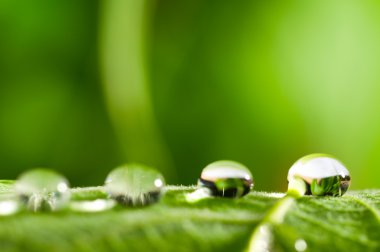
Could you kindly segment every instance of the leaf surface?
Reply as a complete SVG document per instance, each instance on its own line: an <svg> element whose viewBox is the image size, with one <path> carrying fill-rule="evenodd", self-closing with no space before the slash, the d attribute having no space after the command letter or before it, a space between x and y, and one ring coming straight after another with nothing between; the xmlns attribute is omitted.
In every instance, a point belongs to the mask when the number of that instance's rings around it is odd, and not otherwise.
<svg viewBox="0 0 380 252"><path fill-rule="evenodd" d="M186 194L194 191L195 187L182 187L170 186L160 202L150 206L138 208L118 208L100 213L78 213L69 211L57 213L32 213L24 212L11 216L0 217L0 251L242 251L247 250L253 234L268 221L268 215L280 205L284 194L259 192L254 191L239 199L209 198L191 203L186 200ZM296 241L304 241L307 246L306 251L379 251L380 231L379 211L380 201L380 190L351 191L342 197L317 197L309 196L296 199L285 210L282 221L271 223L271 251L297 251ZM102 187L72 189L73 201L106 197ZM12 193L12 182L2 181L0 185L0 195Z"/></svg>

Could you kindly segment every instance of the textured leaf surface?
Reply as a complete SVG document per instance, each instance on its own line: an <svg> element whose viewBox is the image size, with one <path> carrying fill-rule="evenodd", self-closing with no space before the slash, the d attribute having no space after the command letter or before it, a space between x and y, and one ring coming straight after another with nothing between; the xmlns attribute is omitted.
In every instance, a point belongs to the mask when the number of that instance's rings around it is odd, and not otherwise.
<svg viewBox="0 0 380 252"><path fill-rule="evenodd" d="M185 195L195 189L191 187L174 187L170 186L160 203L147 207L130 209L120 208L100 213L75 213L70 211L59 213L24 213L0 218L0 251L143 251L242 251L246 249L253 233L259 225L264 222L267 215L278 203L283 194L274 193L252 192L245 197L235 200L219 198L209 198L193 203L186 202ZM274 244L273 249L280 251L295 251L295 241L302 239L307 243L307 251L379 251L380 231L379 212L380 190L368 190L351 192L342 197L303 197L294 201L287 210L282 223L274 225L272 232ZM105 197L101 187L73 189L73 200L91 199ZM12 191L12 184L4 181L0 186L0 193L8 193Z"/></svg>

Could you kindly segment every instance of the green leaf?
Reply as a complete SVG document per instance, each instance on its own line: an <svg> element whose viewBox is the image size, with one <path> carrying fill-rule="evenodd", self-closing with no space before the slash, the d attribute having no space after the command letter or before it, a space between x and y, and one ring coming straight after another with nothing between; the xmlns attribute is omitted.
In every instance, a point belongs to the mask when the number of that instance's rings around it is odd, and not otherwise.
<svg viewBox="0 0 380 252"><path fill-rule="evenodd" d="M296 251L295 246L297 241L306 241L307 251L379 251L380 229L379 209L380 203L380 190L373 190L349 192L342 197L319 197L311 196L296 198L277 193L252 192L240 199L208 198L191 203L186 200L186 194L194 191L195 187L169 186L165 195L159 203L141 208L121 208L99 213L78 213L69 211L57 213L35 213L23 212L13 216L0 217L0 251L242 251L247 250L255 235L264 227L269 227L270 247L272 251ZM72 189L73 200L84 200L106 197L101 187ZM12 182L0 181L0 195L12 193Z"/></svg>

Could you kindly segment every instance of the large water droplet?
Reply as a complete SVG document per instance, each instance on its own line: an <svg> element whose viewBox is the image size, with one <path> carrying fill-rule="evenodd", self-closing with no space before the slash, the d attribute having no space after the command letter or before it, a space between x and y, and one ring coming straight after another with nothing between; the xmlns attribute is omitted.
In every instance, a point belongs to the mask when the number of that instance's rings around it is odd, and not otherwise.
<svg viewBox="0 0 380 252"><path fill-rule="evenodd" d="M164 177L157 170L140 164L127 164L112 170L107 177L105 184L105 189L112 199L117 200L120 204L125 205L140 206L149 204L158 201L162 193L165 183Z"/></svg>
<svg viewBox="0 0 380 252"><path fill-rule="evenodd" d="M350 185L350 180L351 180L349 172L343 164L335 158L330 155L324 154L312 154L303 157L296 162L290 169L288 173L289 189L293 185L297 184L301 180L305 182L306 186L304 194L308 195L324 196L322 195L340 196L345 193Z"/></svg>
<svg viewBox="0 0 380 252"><path fill-rule="evenodd" d="M20 176L16 182L15 187L16 192L25 204L28 210L35 211L55 211L60 210L68 206L68 203L70 199L70 195L69 184L65 177L51 170L39 168L25 172Z"/></svg>
<svg viewBox="0 0 380 252"><path fill-rule="evenodd" d="M230 197L240 197L245 195L252 189L254 184L252 175L248 168L241 164L233 161L218 161L210 164L204 168L198 181L198 185L200 186L209 188L213 196Z"/></svg>

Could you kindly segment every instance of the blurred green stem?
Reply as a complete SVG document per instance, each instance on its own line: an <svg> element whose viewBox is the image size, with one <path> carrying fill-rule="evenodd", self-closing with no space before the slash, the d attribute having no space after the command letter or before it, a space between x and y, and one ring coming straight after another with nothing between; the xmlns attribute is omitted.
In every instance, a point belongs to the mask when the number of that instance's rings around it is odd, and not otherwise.
<svg viewBox="0 0 380 252"><path fill-rule="evenodd" d="M111 119L123 149L123 158L129 161L142 162L159 168L169 180L175 178L175 173L172 168L168 152L164 145L159 133L153 114L150 100L145 53L148 39L149 18L153 7L154 2L142 0L110 0L101 2L100 41L100 56L103 79L104 91Z"/></svg>

